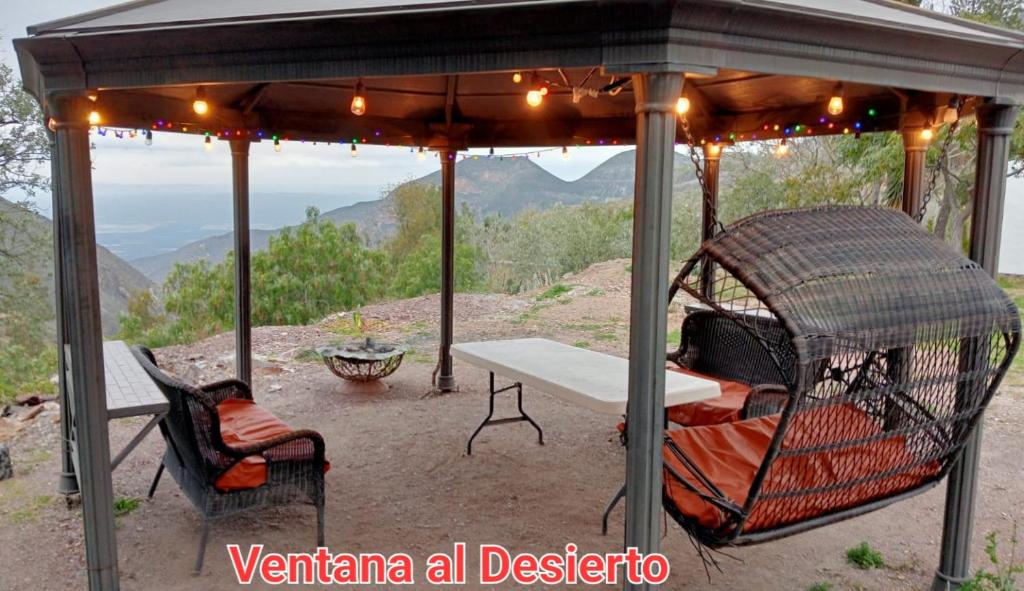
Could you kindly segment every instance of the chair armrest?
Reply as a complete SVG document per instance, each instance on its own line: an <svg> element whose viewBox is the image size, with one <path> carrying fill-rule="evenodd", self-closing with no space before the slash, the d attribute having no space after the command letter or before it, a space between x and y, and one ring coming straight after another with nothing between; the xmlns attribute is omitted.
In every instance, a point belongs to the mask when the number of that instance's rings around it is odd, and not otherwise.
<svg viewBox="0 0 1024 591"><path fill-rule="evenodd" d="M225 445L228 455L238 458L259 454L267 454L270 461L305 461L312 460L322 465L325 460L325 446L323 438L318 432L310 430L298 430L266 440L246 445Z"/></svg>
<svg viewBox="0 0 1024 591"><path fill-rule="evenodd" d="M741 419L747 419L781 413L789 399L789 390L785 386L774 384L762 384L753 387L747 397L741 410Z"/></svg>
<svg viewBox="0 0 1024 591"><path fill-rule="evenodd" d="M199 389L208 396L215 405L229 399L237 399L252 400L253 398L251 390L248 384L236 379L228 379L203 385Z"/></svg>

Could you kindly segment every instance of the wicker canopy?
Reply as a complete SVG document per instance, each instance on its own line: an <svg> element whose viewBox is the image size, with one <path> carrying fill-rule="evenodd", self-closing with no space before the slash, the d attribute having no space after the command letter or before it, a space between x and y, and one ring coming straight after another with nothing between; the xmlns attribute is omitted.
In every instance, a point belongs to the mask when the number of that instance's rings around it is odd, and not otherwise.
<svg viewBox="0 0 1024 591"><path fill-rule="evenodd" d="M947 474L1018 349L1021 329L1017 308L985 270L918 226L909 216L885 208L825 207L758 214L744 219L705 243L677 277L672 293L681 288L708 305L700 322L685 322L682 347L670 357L682 366L753 385L740 422L683 429L669 434L666 441L666 507L701 540L711 544L755 542L778 537L869 511L928 488ZM737 457L707 456L708 442L724 435ZM736 478L746 464L748 478ZM714 264L714 273L701 268Z"/></svg>
<svg viewBox="0 0 1024 591"><path fill-rule="evenodd" d="M829 357L835 348L845 346L901 347L915 344L923 329L947 332L948 336L967 338L991 331L1016 332L1019 321L1015 306L984 269L920 228L909 216L887 208L825 207L805 210L764 213L740 221L702 247L697 259L707 256L748 288L785 326L802 361L811 362Z"/></svg>

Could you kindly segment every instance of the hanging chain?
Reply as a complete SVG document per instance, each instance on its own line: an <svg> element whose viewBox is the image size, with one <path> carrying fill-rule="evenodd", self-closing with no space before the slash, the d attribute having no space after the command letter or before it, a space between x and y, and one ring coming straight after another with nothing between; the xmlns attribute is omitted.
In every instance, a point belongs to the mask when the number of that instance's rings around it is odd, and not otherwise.
<svg viewBox="0 0 1024 591"><path fill-rule="evenodd" d="M681 127L686 137L690 157L694 167L695 176L702 190L704 206L711 213L712 227L712 235L713 235L725 230L724 226L718 217L717 208L714 199L706 182L703 169L700 158L697 153L696 144L691 132L688 119L685 115L679 117Z"/></svg>
<svg viewBox="0 0 1024 591"><path fill-rule="evenodd" d="M957 114L957 119L949 125L946 136L940 148L939 154L935 164L931 169L929 180L923 195L921 207L914 218L917 223L921 223L925 215L937 183L939 173L948 154L948 151L959 125L965 103L964 98L958 98L956 110Z"/></svg>

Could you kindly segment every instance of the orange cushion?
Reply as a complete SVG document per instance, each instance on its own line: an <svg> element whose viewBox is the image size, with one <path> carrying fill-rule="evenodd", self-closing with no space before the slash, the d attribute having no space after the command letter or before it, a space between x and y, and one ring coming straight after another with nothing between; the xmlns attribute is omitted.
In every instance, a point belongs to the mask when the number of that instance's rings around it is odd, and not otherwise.
<svg viewBox="0 0 1024 591"><path fill-rule="evenodd" d="M685 426L709 425L739 421L744 404L752 387L742 382L721 379L672 365L667 368L672 371L717 382L720 386L721 396L716 398L680 405L669 407L668 412L669 421Z"/></svg>
<svg viewBox="0 0 1024 591"><path fill-rule="evenodd" d="M937 474L941 467L937 460L915 467L905 468L918 460L906 450L905 436L897 436L831 450L777 457L767 474L761 490L761 495L743 530L749 532L773 528L856 506L913 488ZM672 430L667 434L722 493L740 508L745 503L753 480L768 449L780 415L772 415L730 423ZM864 438L881 433L879 422L851 405L839 405L800 412L794 417L783 450L830 444L854 438ZM680 512L707 528L718 529L727 523L730 516L680 484L666 469L665 480L666 493ZM662 451L666 464L704 492L708 492L666 446ZM893 474L830 491L821 489L871 477L895 469ZM796 490L814 490L780 498L771 498L770 494ZM827 432L815 427L821 423L831 426Z"/></svg>
<svg viewBox="0 0 1024 591"><path fill-rule="evenodd" d="M250 400L238 399L227 399L217 405L220 422L221 437L228 446L256 444L294 431L288 425ZM254 454L241 459L218 477L213 484L218 490L226 492L256 488L264 484L267 479L266 459L260 454ZM325 462L324 472L329 469L329 463Z"/></svg>

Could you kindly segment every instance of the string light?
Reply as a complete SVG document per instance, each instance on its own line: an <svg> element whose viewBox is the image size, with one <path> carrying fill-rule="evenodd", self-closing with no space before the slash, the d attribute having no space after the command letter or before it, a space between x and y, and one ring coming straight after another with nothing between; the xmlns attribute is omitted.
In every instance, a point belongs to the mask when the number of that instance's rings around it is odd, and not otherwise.
<svg viewBox="0 0 1024 591"><path fill-rule="evenodd" d="M520 71L517 71L513 73L512 79L515 84L518 84L522 82L523 77Z"/></svg>
<svg viewBox="0 0 1024 591"><path fill-rule="evenodd" d="M422 161L426 159L426 154L424 149L421 145L418 150L417 153L417 159Z"/></svg>
<svg viewBox="0 0 1024 591"><path fill-rule="evenodd" d="M364 94L365 91L363 83L361 79L359 79L356 86L351 104L351 112L357 116L361 116L366 113L367 104Z"/></svg>
<svg viewBox="0 0 1024 591"><path fill-rule="evenodd" d="M827 110L831 115L836 116L841 114L844 109L844 104L843 93L844 91L842 83L838 83L835 87L829 101Z"/></svg>
<svg viewBox="0 0 1024 591"><path fill-rule="evenodd" d="M689 111L690 107L690 100L685 97L680 97L677 101L676 110L679 115L684 115Z"/></svg>
<svg viewBox="0 0 1024 591"><path fill-rule="evenodd" d="M56 121L53 117L50 117L47 123L47 127L51 132L55 132L57 128Z"/></svg>
<svg viewBox="0 0 1024 591"><path fill-rule="evenodd" d="M88 115L88 123L93 126L97 126L102 122L102 118L99 112L93 109Z"/></svg>
<svg viewBox="0 0 1024 591"><path fill-rule="evenodd" d="M721 145L717 143L713 143L708 145L708 154L712 157L716 157L720 155L721 151Z"/></svg>
<svg viewBox="0 0 1024 591"><path fill-rule="evenodd" d="M206 97L205 91L203 87L199 86L196 91L194 100L192 104L193 111L198 115L206 115L209 111L209 106Z"/></svg>
<svg viewBox="0 0 1024 591"><path fill-rule="evenodd" d="M570 155L567 147L563 146L561 151L562 157L565 161L570 159Z"/></svg>
<svg viewBox="0 0 1024 591"><path fill-rule="evenodd" d="M358 151L357 144L352 142L351 147L351 156L354 158L358 157Z"/></svg>
<svg viewBox="0 0 1024 591"><path fill-rule="evenodd" d="M921 132L921 138L925 141L930 141L933 139L934 135L932 128L926 126Z"/></svg>
<svg viewBox="0 0 1024 591"><path fill-rule="evenodd" d="M145 135L145 145L150 146L152 145L153 141L153 135L151 130L146 130Z"/></svg>
<svg viewBox="0 0 1024 591"><path fill-rule="evenodd" d="M783 138L777 147L775 153L776 156L781 157L788 155L789 151L789 147L786 138Z"/></svg>
<svg viewBox="0 0 1024 591"><path fill-rule="evenodd" d="M546 87L542 85L538 76L535 72L531 79L531 89L527 92L526 99L528 105L534 108L539 107L543 100L544 95L547 94Z"/></svg>

